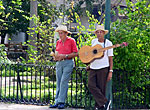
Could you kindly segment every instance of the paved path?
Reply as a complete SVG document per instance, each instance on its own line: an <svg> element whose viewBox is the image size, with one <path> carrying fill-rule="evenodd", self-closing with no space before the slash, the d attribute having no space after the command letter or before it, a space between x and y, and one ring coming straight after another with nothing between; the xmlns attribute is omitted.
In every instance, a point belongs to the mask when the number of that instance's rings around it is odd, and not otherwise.
<svg viewBox="0 0 150 110"><path fill-rule="evenodd" d="M49 106L41 106L31 105L17 104L12 104L11 102L11 104L0 102L0 110L59 110L57 109L51 109L47 107ZM70 108L66 108L62 110L83 110L85 109L80 109Z"/></svg>

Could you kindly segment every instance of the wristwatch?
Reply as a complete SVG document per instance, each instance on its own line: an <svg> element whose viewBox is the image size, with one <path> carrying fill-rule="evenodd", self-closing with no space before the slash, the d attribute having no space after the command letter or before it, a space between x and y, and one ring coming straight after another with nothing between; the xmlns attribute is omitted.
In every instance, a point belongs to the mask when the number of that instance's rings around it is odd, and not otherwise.
<svg viewBox="0 0 150 110"><path fill-rule="evenodd" d="M113 72L113 70L109 70L109 72Z"/></svg>
<svg viewBox="0 0 150 110"><path fill-rule="evenodd" d="M69 55L66 55L65 58L67 59Z"/></svg>

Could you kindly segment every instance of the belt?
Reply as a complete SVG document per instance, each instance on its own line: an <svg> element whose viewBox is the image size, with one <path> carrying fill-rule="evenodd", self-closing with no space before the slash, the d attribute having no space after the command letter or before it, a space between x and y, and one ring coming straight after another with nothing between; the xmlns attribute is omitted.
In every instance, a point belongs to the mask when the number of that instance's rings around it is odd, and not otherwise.
<svg viewBox="0 0 150 110"><path fill-rule="evenodd" d="M66 58L59 61L71 60L73 58Z"/></svg>

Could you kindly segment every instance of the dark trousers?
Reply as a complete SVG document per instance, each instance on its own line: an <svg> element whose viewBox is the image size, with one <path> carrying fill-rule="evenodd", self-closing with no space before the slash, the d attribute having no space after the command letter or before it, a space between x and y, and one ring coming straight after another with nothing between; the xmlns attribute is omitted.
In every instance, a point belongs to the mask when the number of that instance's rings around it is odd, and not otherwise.
<svg viewBox="0 0 150 110"><path fill-rule="evenodd" d="M96 105L94 106L100 107L104 105L107 101L107 100L105 96L106 87L107 79L109 68L107 67L108 68L104 68L96 70L90 69L90 72L88 78L88 87L90 91L94 97L95 101L96 101Z"/></svg>

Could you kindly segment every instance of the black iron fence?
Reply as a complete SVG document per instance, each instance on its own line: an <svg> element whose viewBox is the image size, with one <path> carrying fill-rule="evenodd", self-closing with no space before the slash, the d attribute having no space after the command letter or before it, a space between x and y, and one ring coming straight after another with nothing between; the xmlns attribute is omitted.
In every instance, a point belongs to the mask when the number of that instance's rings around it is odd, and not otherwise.
<svg viewBox="0 0 150 110"><path fill-rule="evenodd" d="M54 102L54 101L56 90L56 89L55 66L44 66L34 65L12 64L1 64L0 67L0 101L5 102L22 103L26 104L47 105ZM139 77L136 77L140 79L138 82L134 79L132 79L132 73L125 72L120 70L115 70L113 74L113 109L126 109L143 108L145 109L150 108L150 76L148 71L144 71L146 72L142 74L142 79ZM69 82L69 86L67 100L66 99L67 106L78 108L87 108L94 107L94 103L95 103L92 96L88 90L87 83L88 76L88 72L83 68L75 67L71 77L71 79ZM135 83L133 82L136 81Z"/></svg>

